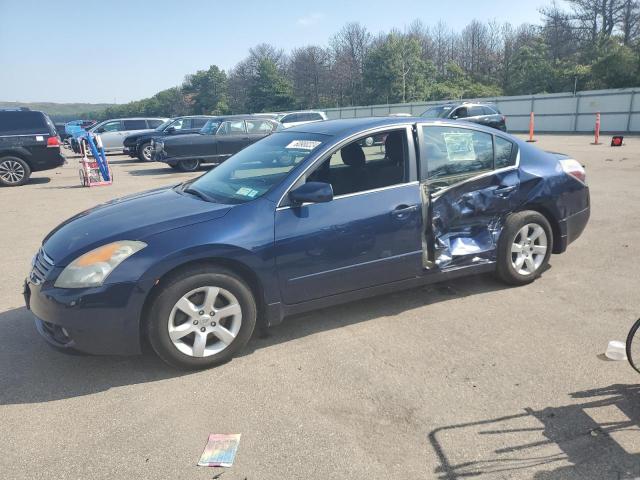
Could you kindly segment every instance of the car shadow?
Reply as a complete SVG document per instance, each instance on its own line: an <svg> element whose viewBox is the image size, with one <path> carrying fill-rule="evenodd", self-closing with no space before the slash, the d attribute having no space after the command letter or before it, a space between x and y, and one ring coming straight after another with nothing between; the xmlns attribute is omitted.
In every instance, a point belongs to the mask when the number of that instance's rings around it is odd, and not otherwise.
<svg viewBox="0 0 640 480"><path fill-rule="evenodd" d="M32 177L27 181L27 185L33 185L46 184L51 182L51 178L49 177Z"/></svg>
<svg viewBox="0 0 640 480"><path fill-rule="evenodd" d="M0 405L11 404L37 403L87 395L107 390L113 387L150 382L186 375L192 373L171 368L158 359L145 345L143 355L129 357L84 355L80 358L76 355L62 353L49 347L36 331L31 313L24 307L0 313L0 338L5 339L0 354ZM333 307L287 319L280 325L269 330L266 335L255 335L239 355L248 355L258 349L300 338L321 331L339 328L360 322L373 321L381 317L395 315L411 309L434 303L486 292L509 288L486 274L457 280L453 282L444 282Z"/></svg>
<svg viewBox="0 0 640 480"><path fill-rule="evenodd" d="M150 382L187 374L169 367L150 352L137 356L122 357L110 356L75 355L62 353L52 348L40 337L35 328L32 315L25 307L0 313L0 338L4 338L0 354L0 405L44 402L87 395L107 390L113 387Z"/></svg>
<svg viewBox="0 0 640 480"><path fill-rule="evenodd" d="M495 279L492 274L480 274L449 281L431 284L415 288L330 307L286 318L283 323L257 333L240 355L247 355L258 349L293 340L323 331L400 314L406 311L432 304L505 289L513 288Z"/></svg>
<svg viewBox="0 0 640 480"><path fill-rule="evenodd" d="M440 464L429 477L444 480L461 480L468 477L491 478L531 478L537 480L618 480L640 478L640 453L631 453L625 444L629 440L635 444L634 452L638 451L637 437L640 425L640 385L615 384L602 388L570 393L573 403L539 409L525 408L520 412L500 417L444 426L432 430L428 435L429 442ZM478 447L470 451L461 447L471 443Z"/></svg>

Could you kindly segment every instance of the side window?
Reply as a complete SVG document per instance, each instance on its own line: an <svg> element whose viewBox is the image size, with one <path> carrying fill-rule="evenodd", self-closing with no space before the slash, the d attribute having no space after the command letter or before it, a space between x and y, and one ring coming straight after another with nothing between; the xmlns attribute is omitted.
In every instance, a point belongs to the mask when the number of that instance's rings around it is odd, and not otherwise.
<svg viewBox="0 0 640 480"><path fill-rule="evenodd" d="M227 121L222 124L219 129L217 133L219 135L237 135L245 133L245 129L244 120L238 120L234 121Z"/></svg>
<svg viewBox="0 0 640 480"><path fill-rule="evenodd" d="M380 139L380 144L374 145L367 141L368 137L357 140L336 151L308 176L307 181L317 181L331 183L335 196L350 194L405 183L407 176L407 148L406 133L403 129L376 134L375 138Z"/></svg>
<svg viewBox="0 0 640 480"><path fill-rule="evenodd" d="M486 171L493 170L493 148L492 135L487 133L465 128L430 126L423 126L423 153L420 164L420 175L422 180L432 179L450 176L466 175Z"/></svg>
<svg viewBox="0 0 640 480"><path fill-rule="evenodd" d="M475 117L485 115L483 107L479 106L473 106L468 108L468 116L471 117Z"/></svg>
<svg viewBox="0 0 640 480"><path fill-rule="evenodd" d="M124 125L124 129L125 131L134 130L142 130L147 129L147 125L145 120L125 120L123 121Z"/></svg>
<svg viewBox="0 0 640 480"><path fill-rule="evenodd" d="M468 117L468 109L465 107L460 107L454 111L451 117L464 118Z"/></svg>
<svg viewBox="0 0 640 480"><path fill-rule="evenodd" d="M516 159L516 148L512 142L499 136L495 136L495 168L497 169L515 165Z"/></svg>
<svg viewBox="0 0 640 480"><path fill-rule="evenodd" d="M119 121L111 121L113 122L108 122L97 129L97 133L107 132L111 132L120 131L121 129L121 122Z"/></svg>
<svg viewBox="0 0 640 480"><path fill-rule="evenodd" d="M203 127L206 124L207 120L206 118L193 118L192 121L192 129L199 129Z"/></svg>
<svg viewBox="0 0 640 480"><path fill-rule="evenodd" d="M152 119L148 119L147 122L148 126L150 129L154 129L160 126L163 122L160 120Z"/></svg>
<svg viewBox="0 0 640 480"><path fill-rule="evenodd" d="M281 123L292 123L296 122L301 121L299 117L301 116L298 114L288 114L290 115L286 115L281 119Z"/></svg>
<svg viewBox="0 0 640 480"><path fill-rule="evenodd" d="M187 119L183 118L182 119L176 120L171 126L175 128L175 130L183 130L191 128L191 119Z"/></svg>
<svg viewBox="0 0 640 480"><path fill-rule="evenodd" d="M304 113L298 114L298 121L310 121L308 122L322 120L321 116L319 114L315 113L307 112L309 113Z"/></svg>
<svg viewBox="0 0 640 480"><path fill-rule="evenodd" d="M267 134L271 132L273 128L273 123L263 120L246 120L247 132L250 134Z"/></svg>

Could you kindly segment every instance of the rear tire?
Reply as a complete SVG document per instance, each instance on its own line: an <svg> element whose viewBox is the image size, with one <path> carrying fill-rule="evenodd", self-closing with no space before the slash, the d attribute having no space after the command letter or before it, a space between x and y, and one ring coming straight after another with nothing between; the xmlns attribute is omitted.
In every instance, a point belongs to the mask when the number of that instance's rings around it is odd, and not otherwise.
<svg viewBox="0 0 640 480"><path fill-rule="evenodd" d="M523 285L533 282L546 268L553 246L553 235L551 227L547 219L540 213L533 211L523 211L508 215L498 242L497 255L497 276L504 282L511 285Z"/></svg>
<svg viewBox="0 0 640 480"><path fill-rule="evenodd" d="M196 159L197 160L184 160L177 163L177 167L179 171L186 172L192 172L197 171L200 165L200 161Z"/></svg>
<svg viewBox="0 0 640 480"><path fill-rule="evenodd" d="M170 365L183 369L199 369L208 368L230 360L249 340L255 328L257 313L256 301L250 288L232 272L222 268L194 267L168 279L165 284L153 299L146 322L147 337L152 347L161 359Z"/></svg>
<svg viewBox="0 0 640 480"><path fill-rule="evenodd" d="M152 160L152 151L151 144L150 142L146 142L142 144L141 144L139 148L138 149L138 157L140 161L149 162L153 161Z"/></svg>
<svg viewBox="0 0 640 480"><path fill-rule="evenodd" d="M29 179L31 174L31 170L28 164L21 158L10 156L0 158L0 185L10 187L24 185Z"/></svg>

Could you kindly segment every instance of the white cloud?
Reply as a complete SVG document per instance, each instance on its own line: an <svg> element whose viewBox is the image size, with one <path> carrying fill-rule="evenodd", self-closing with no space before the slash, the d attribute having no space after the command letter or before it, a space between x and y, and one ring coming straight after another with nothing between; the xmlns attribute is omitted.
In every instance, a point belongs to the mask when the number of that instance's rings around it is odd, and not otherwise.
<svg viewBox="0 0 640 480"><path fill-rule="evenodd" d="M304 27L313 25L318 23L325 18L325 15L321 13L313 13L306 15L297 19L297 24Z"/></svg>

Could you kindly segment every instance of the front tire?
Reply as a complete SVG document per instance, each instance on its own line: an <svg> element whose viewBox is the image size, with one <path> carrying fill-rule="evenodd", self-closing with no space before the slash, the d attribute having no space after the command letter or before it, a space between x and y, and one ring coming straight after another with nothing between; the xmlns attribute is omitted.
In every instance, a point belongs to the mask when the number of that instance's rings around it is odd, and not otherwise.
<svg viewBox="0 0 640 480"><path fill-rule="evenodd" d="M16 157L8 156L6 157L0 158L0 185L10 187L24 185L29 179L31 174L31 170L28 164L23 159Z"/></svg>
<svg viewBox="0 0 640 480"><path fill-rule="evenodd" d="M553 245L553 235L551 227L547 219L540 213L533 211L522 211L510 215L505 222L498 244L497 255L497 275L504 282L511 285L524 285L532 282L546 269Z"/></svg>
<svg viewBox="0 0 640 480"><path fill-rule="evenodd" d="M232 272L222 268L193 268L169 279L154 298L146 321L147 335L152 347L162 360L175 367L185 369L199 369L211 367L227 361L247 343L255 328L257 313L256 301L250 288Z"/></svg>
<svg viewBox="0 0 640 480"><path fill-rule="evenodd" d="M151 144L150 142L146 142L142 144L141 144L138 150L138 157L140 161L149 162L153 161L152 160L152 149Z"/></svg>

